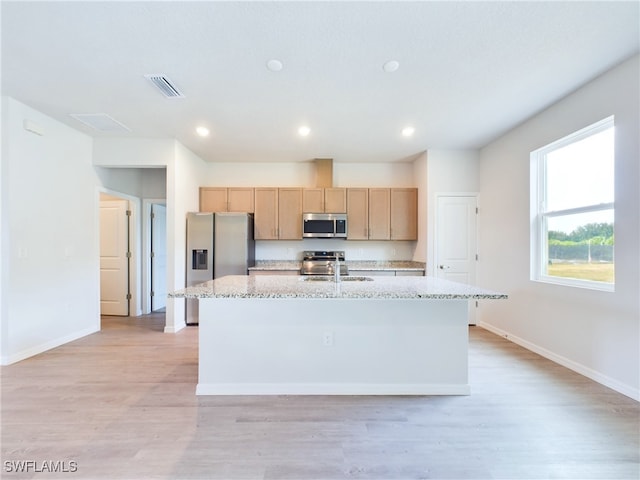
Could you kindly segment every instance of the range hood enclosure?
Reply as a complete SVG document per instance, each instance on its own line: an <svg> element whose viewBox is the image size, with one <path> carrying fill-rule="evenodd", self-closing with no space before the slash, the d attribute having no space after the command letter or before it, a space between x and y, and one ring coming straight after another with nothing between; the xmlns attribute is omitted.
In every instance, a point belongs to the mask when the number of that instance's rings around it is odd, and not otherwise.
<svg viewBox="0 0 640 480"><path fill-rule="evenodd" d="M321 159L319 158L314 160L316 167L316 188L329 188L333 187L333 159Z"/></svg>

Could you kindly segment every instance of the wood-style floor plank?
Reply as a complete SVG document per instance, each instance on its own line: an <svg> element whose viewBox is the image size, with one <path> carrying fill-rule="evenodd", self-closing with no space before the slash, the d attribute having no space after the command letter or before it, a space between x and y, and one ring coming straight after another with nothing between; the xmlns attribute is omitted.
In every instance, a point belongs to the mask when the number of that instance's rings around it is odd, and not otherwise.
<svg viewBox="0 0 640 480"><path fill-rule="evenodd" d="M189 327L176 334L163 334L164 315L156 314L138 318L103 317L103 331L1 369L2 479L72 478L77 479L401 479L638 479L640 475L640 404L478 327L470 328L470 396L417 397L327 396L195 397L197 378L197 327ZM33 461L40 470L44 462L76 462L75 473L8 472L26 461Z"/></svg>

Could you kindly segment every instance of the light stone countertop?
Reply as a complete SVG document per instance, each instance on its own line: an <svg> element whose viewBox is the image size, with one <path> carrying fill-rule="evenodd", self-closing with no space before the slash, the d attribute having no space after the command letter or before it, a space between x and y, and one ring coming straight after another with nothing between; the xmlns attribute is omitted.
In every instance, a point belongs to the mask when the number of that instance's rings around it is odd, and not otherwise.
<svg viewBox="0 0 640 480"><path fill-rule="evenodd" d="M426 267L425 262L407 261L386 261L364 260L356 260L354 261L346 261L347 269L357 271L367 271L365 270L378 271L390 270L399 271L424 271ZM266 271L273 270L277 271L292 270L300 270L303 262L296 260L257 260L255 266L249 267L249 271Z"/></svg>
<svg viewBox="0 0 640 480"><path fill-rule="evenodd" d="M373 277L368 281L341 281L338 285L332 281L305 280L309 276L284 276L280 275L234 276L223 277L168 294L170 298L350 298L395 299L508 299L506 294L431 277Z"/></svg>

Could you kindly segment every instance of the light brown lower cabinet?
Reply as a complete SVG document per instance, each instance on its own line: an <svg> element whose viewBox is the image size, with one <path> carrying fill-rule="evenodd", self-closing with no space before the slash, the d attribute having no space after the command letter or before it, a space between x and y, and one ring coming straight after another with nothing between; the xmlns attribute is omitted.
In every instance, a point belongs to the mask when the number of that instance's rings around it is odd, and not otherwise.
<svg viewBox="0 0 640 480"><path fill-rule="evenodd" d="M424 271L394 270L350 270L349 273L350 276L362 276L366 277L377 276L424 276Z"/></svg>
<svg viewBox="0 0 640 480"><path fill-rule="evenodd" d="M254 276L275 275L293 275L297 276L301 274L299 270L252 270L248 272L250 276Z"/></svg>

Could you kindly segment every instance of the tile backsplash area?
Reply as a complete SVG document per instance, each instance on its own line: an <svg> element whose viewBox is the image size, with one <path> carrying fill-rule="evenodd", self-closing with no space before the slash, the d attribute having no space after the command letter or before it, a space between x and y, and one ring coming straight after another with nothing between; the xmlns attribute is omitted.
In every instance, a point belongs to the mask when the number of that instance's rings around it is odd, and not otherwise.
<svg viewBox="0 0 640 480"><path fill-rule="evenodd" d="M347 260L376 260L380 261L399 260L413 260L416 246L416 241L353 241L338 239L304 239L304 240L282 241L256 241L256 260L301 260L303 250L343 250Z"/></svg>

